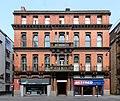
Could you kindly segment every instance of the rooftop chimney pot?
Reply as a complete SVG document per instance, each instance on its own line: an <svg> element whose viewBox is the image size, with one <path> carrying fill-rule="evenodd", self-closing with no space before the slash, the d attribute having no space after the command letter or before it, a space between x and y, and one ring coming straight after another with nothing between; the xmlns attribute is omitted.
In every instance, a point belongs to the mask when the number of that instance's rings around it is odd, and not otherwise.
<svg viewBox="0 0 120 101"><path fill-rule="evenodd" d="M21 6L21 11L26 11L26 10L24 6Z"/></svg>

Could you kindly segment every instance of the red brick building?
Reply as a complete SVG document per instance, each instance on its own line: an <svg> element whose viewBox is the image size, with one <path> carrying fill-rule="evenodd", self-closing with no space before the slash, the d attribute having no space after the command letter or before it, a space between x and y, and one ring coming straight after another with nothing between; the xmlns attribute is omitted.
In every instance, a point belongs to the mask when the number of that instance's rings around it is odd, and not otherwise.
<svg viewBox="0 0 120 101"><path fill-rule="evenodd" d="M14 64L15 68L14 77L14 88L15 94L19 94L21 91L21 96L32 94L43 94L55 96L61 94L69 96L86 95L102 95L110 93L110 88L109 65L109 49L110 51L109 42L109 30L111 26L109 19L111 13L107 10L71 10L67 7L64 12L64 10L57 10L53 11L49 10L27 10L23 7L21 7L21 10L16 10L13 12L14 16L14 24L12 24L14 31L14 49L15 53L14 58Z"/></svg>

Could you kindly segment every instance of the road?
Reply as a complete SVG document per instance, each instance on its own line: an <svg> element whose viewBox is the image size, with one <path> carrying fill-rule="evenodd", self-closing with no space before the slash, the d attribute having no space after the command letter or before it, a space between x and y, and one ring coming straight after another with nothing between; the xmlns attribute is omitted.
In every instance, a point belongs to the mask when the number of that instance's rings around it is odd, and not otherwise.
<svg viewBox="0 0 120 101"><path fill-rule="evenodd" d="M53 97L41 96L37 97L39 96L35 97L37 96L23 97L19 97L5 96L0 96L0 101L120 101L120 96L103 96L96 98L98 97L86 96L73 97L61 96Z"/></svg>

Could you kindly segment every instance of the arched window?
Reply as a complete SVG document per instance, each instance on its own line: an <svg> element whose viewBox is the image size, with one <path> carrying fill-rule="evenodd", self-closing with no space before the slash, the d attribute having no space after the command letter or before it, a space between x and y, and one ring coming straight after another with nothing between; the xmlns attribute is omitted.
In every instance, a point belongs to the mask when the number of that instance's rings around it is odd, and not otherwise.
<svg viewBox="0 0 120 101"><path fill-rule="evenodd" d="M102 47L102 35L100 34L98 34L97 39L97 47Z"/></svg>
<svg viewBox="0 0 120 101"><path fill-rule="evenodd" d="M91 58L90 55L86 55L86 61L85 68L86 66L86 71L90 71Z"/></svg>
<svg viewBox="0 0 120 101"><path fill-rule="evenodd" d="M50 69L50 55L45 55L45 69Z"/></svg>
<svg viewBox="0 0 120 101"><path fill-rule="evenodd" d="M102 56L98 55L97 58L97 71L102 71L102 65L103 59L102 61Z"/></svg>
<svg viewBox="0 0 120 101"><path fill-rule="evenodd" d="M22 43L21 42L22 47L26 47L26 33L22 33L22 35L21 39Z"/></svg>
<svg viewBox="0 0 120 101"><path fill-rule="evenodd" d="M78 34L74 34L74 47L78 47L79 45L79 38Z"/></svg>
<svg viewBox="0 0 120 101"><path fill-rule="evenodd" d="M21 57L22 61L21 59L22 65L21 66L23 67L21 67L22 71L26 71L27 69L26 56L27 55L22 55L22 59Z"/></svg>
<svg viewBox="0 0 120 101"><path fill-rule="evenodd" d="M39 56L35 55L33 57L33 69L34 71L38 71L38 57Z"/></svg>
<svg viewBox="0 0 120 101"><path fill-rule="evenodd" d="M49 35L45 35L45 47L50 47L50 39Z"/></svg>
<svg viewBox="0 0 120 101"><path fill-rule="evenodd" d="M34 47L38 47L38 35L37 34L33 36L33 45Z"/></svg>
<svg viewBox="0 0 120 101"><path fill-rule="evenodd" d="M91 43L89 42L91 42L90 33L86 33L86 38L85 39L86 43L86 47L90 47Z"/></svg>

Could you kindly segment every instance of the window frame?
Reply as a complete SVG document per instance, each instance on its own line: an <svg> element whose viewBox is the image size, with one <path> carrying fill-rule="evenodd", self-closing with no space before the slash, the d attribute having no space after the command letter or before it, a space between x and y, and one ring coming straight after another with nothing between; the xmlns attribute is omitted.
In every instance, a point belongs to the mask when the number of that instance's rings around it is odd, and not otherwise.
<svg viewBox="0 0 120 101"><path fill-rule="evenodd" d="M33 32L33 47L38 47L39 44L38 40L39 42L38 32ZM37 40L34 40L35 36L37 36ZM37 41L37 46L35 46L35 44Z"/></svg>
<svg viewBox="0 0 120 101"><path fill-rule="evenodd" d="M90 32L86 32L85 41L85 47L91 47L91 33ZM87 37L87 36L89 36L89 41ZM89 44L90 45L87 44L88 42Z"/></svg>
<svg viewBox="0 0 120 101"><path fill-rule="evenodd" d="M22 54L21 57L21 70L25 72L26 70L27 72L27 61L26 54ZM24 63L23 61L23 56L25 59Z"/></svg>
<svg viewBox="0 0 120 101"><path fill-rule="evenodd" d="M27 45L27 39L26 32L22 32L21 35L21 45L22 47L26 47ZM25 39L23 39L23 36L25 36Z"/></svg>
<svg viewBox="0 0 120 101"><path fill-rule="evenodd" d="M38 24L38 16L33 16L33 24Z"/></svg>
<svg viewBox="0 0 120 101"><path fill-rule="evenodd" d="M46 47L50 47L50 32L45 32L44 45ZM46 36L49 36L49 40L46 40ZM48 44L49 44L49 45L48 46Z"/></svg>
<svg viewBox="0 0 120 101"><path fill-rule="evenodd" d="M86 16L85 19L85 24L90 24L91 23L90 20L90 16Z"/></svg>
<svg viewBox="0 0 120 101"><path fill-rule="evenodd" d="M33 54L33 71L37 72L38 70L38 63L39 59L38 61L38 55L37 54ZM34 60L36 58L37 60L36 64ZM36 67L37 67L37 68L36 69Z"/></svg>
<svg viewBox="0 0 120 101"><path fill-rule="evenodd" d="M26 16L22 16L22 24L28 24L26 23L27 21Z"/></svg>

